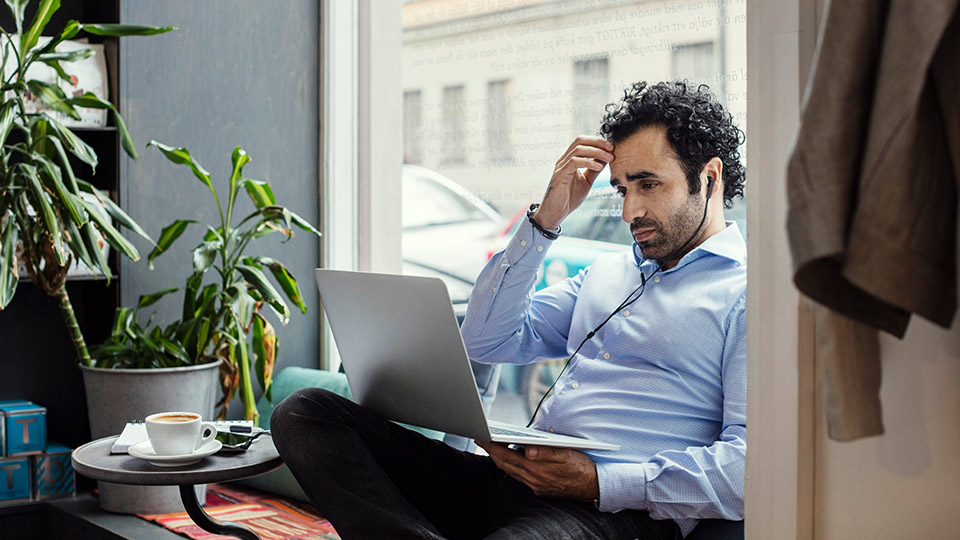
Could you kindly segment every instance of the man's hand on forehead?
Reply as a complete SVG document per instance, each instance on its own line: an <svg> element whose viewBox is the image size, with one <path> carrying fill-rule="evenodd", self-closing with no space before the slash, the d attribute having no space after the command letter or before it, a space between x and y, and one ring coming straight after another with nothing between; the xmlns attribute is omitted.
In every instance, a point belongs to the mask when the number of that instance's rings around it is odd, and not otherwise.
<svg viewBox="0 0 960 540"><path fill-rule="evenodd" d="M556 163L555 169L541 204L533 218L546 229L556 229L564 218L581 205L589 192L596 177L614 158L612 144L601 137L595 136L581 136L573 141Z"/></svg>

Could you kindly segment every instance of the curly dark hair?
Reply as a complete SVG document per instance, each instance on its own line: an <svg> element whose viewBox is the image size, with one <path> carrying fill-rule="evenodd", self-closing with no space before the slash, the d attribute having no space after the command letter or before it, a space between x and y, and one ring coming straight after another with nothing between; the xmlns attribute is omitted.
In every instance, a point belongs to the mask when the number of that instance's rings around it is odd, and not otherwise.
<svg viewBox="0 0 960 540"><path fill-rule="evenodd" d="M745 140L744 132L734 124L731 116L709 91L709 86L701 84L695 90L683 82L662 82L651 86L641 80L625 91L622 102L608 104L599 134L614 144L621 142L645 127L656 125L667 127L666 137L678 158L687 178L691 194L698 192L701 185L699 175L704 165L714 157L719 157L723 163L724 207L731 208L734 197L743 197L744 191L745 171L738 148Z"/></svg>

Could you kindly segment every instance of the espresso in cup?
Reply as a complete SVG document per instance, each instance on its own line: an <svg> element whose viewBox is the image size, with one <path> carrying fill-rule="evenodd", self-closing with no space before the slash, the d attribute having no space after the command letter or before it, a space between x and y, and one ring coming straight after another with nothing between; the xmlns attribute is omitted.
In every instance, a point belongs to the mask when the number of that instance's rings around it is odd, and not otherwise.
<svg viewBox="0 0 960 540"><path fill-rule="evenodd" d="M215 438L217 433L215 425L210 422L203 422L200 414L186 412L162 412L148 416L145 423L148 437L155 453L159 456L183 455L190 454Z"/></svg>
<svg viewBox="0 0 960 540"><path fill-rule="evenodd" d="M199 416L192 414L164 414L153 419L156 422L185 422L194 420Z"/></svg>

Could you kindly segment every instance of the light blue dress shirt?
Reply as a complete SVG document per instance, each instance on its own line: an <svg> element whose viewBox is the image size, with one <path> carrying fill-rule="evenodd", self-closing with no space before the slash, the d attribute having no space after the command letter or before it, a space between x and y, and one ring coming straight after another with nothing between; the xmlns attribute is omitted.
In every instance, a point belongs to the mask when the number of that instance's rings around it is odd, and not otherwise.
<svg viewBox="0 0 960 540"><path fill-rule="evenodd" d="M597 467L601 510L643 509L656 519L675 519L686 536L701 518L742 519L746 444L746 246L734 222L683 257L674 268L656 273L656 262L643 260L635 244L633 252L606 253L576 276L534 294L534 284L551 242L524 220L506 249L493 256L478 278L462 329L469 356L477 362L525 364L539 359L567 357L641 282L641 273L648 277L642 297L613 316L580 350L537 416L535 428L620 444L620 451L587 451Z"/></svg>

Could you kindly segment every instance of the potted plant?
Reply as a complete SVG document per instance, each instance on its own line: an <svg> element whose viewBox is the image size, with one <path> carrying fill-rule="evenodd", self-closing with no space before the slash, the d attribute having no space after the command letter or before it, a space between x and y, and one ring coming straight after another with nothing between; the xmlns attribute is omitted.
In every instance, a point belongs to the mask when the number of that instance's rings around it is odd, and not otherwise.
<svg viewBox="0 0 960 540"><path fill-rule="evenodd" d="M154 249L147 257L151 266L193 224L204 231L192 253L192 271L184 282L181 318L164 326L152 324L152 318L142 327L138 319L139 310L182 288L171 288L140 297L137 308L117 308L111 337L94 351L97 366L111 368L150 368L198 365L219 360L222 392L220 418L225 418L231 397L239 390L245 418L255 420L257 416L251 372L255 373L265 396L270 399L273 368L279 346L276 333L263 313L267 307L283 325L289 321L290 309L284 297L303 313L306 309L296 279L284 264L272 258L247 254L252 240L278 233L289 241L294 235L294 226L320 237L320 232L297 214L278 204L269 183L243 177L243 168L251 159L241 147L235 148L232 154L232 172L228 181L225 206L213 184L210 175L186 148L176 148L152 141L147 145L156 147L172 162L186 166L209 190L219 218L215 225L180 218L163 229ZM235 212L242 191L253 203L253 209L240 218ZM216 278L204 284L204 279L210 269L215 270ZM273 286L268 273L280 288Z"/></svg>
<svg viewBox="0 0 960 540"><path fill-rule="evenodd" d="M59 0L42 0L29 28L23 27L27 0L6 1L16 25L16 35L0 29L0 83L0 142L0 310L12 301L20 278L18 263L23 263L31 281L48 295L56 298L81 365L91 365L91 360L65 285L68 269L75 260L110 278L111 271L98 243L104 241L124 256L137 260L140 256L134 245L119 232L114 222L148 239L147 233L115 203L82 177L95 172L98 163L96 151L57 119L57 113L79 120L78 107L106 109L112 112L124 151L132 158L138 157L134 145L121 116L113 104L91 93L68 97L58 84L32 79L31 67L42 64L53 68L60 79L71 80L61 65L89 57L93 51L80 50L64 53L56 51L57 45L78 35L81 31L100 36L157 35L174 29L112 24L84 24L70 20L58 36L47 39L39 38L59 6ZM38 101L42 105L39 109L29 106Z"/></svg>

